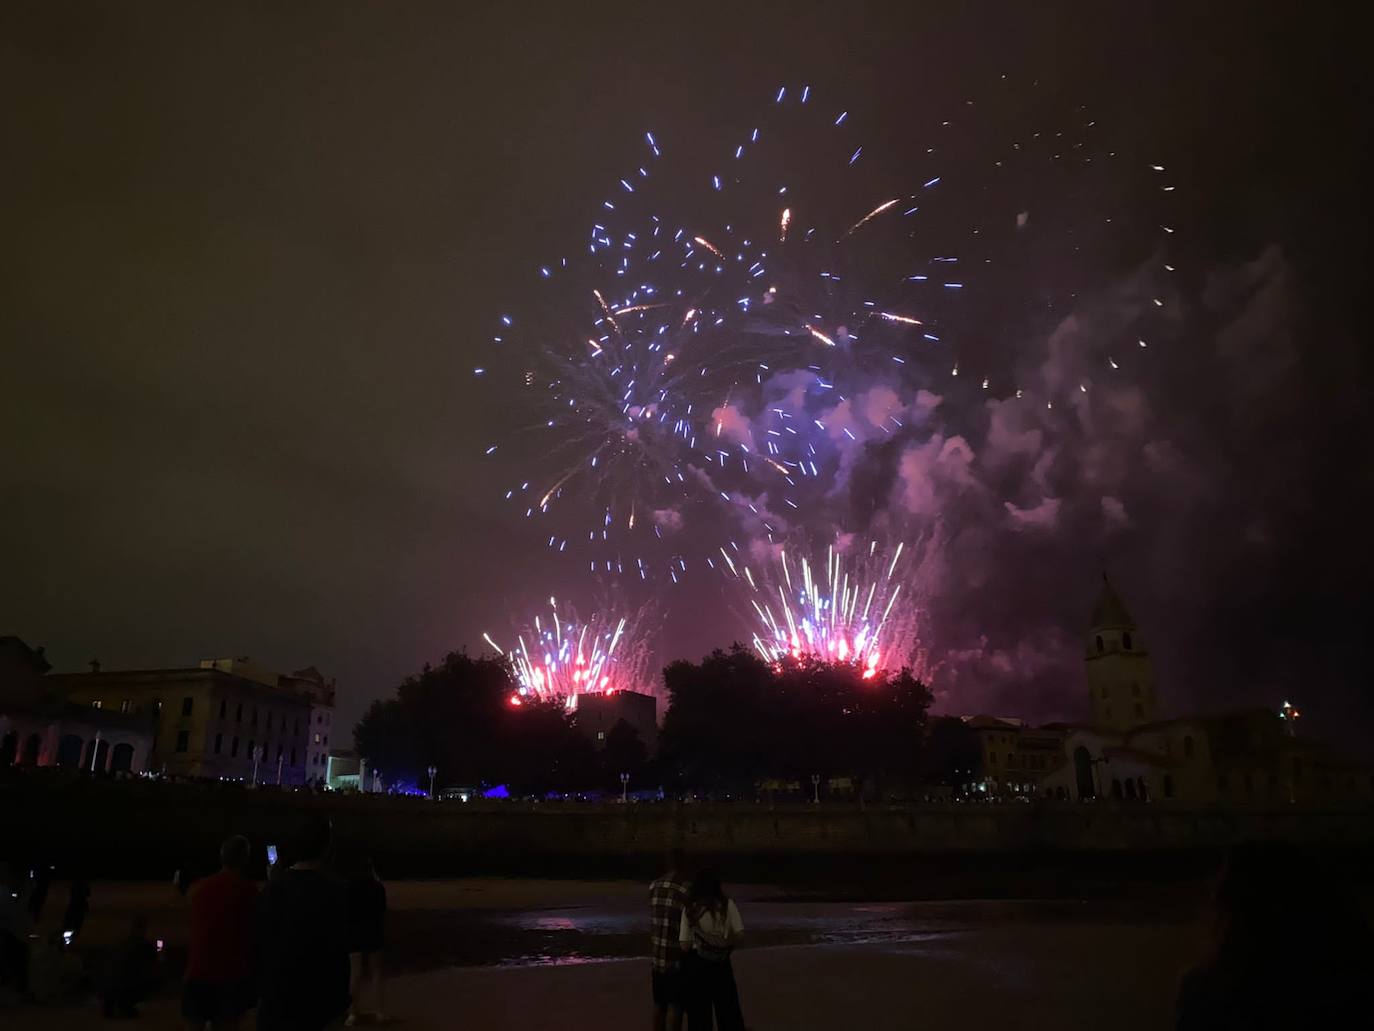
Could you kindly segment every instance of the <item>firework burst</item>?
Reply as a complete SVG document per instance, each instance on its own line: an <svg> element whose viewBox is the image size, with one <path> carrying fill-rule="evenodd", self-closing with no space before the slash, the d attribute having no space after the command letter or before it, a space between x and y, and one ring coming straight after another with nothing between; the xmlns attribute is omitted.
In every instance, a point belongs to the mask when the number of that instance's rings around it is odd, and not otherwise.
<svg viewBox="0 0 1374 1031"><path fill-rule="evenodd" d="M972 127L943 120L922 138L889 134L890 156L866 149L863 119L824 103L807 88L779 89L758 124L723 149L716 165L690 172L700 153L688 148L682 171L663 160L666 143L645 132L642 155L601 199L582 254L537 266L542 299L500 322L496 343L515 346L517 369L537 418L528 459L538 471L505 495L531 519L546 519L548 549L581 554L590 572L678 578L690 567L676 535L689 517L714 537L745 522L771 537L808 524L835 524L824 501L837 494L857 452L876 441L904 434L911 397L929 389L975 413L990 396L1046 407L1089 391L1092 381L1022 384L1016 347L1044 336L1092 281L1097 244L1118 200L1090 187L1117 158L1086 116L1054 132L1019 126L992 140ZM1101 345L1103 374L1119 374L1151 334L1134 321ZM849 401L879 383L891 392L894 403L853 416ZM1138 162L1148 188L1170 196L1162 167ZM1158 295L1142 319L1159 315L1166 301Z"/></svg>
<svg viewBox="0 0 1374 1031"><path fill-rule="evenodd" d="M770 558L755 571L742 557L732 557L731 549L719 549L725 575L745 587L753 617L752 645L764 658L773 663L788 657L814 656L828 661L852 662L862 667L866 679L882 669L919 664L919 586L905 542L885 550L874 540L850 555L832 544L826 551L823 569L805 556L782 548L770 549Z"/></svg>
<svg viewBox="0 0 1374 1031"><path fill-rule="evenodd" d="M654 693L653 652L649 638L650 609L627 612L608 609L583 620L571 606L560 606L554 597L548 598L548 610L535 615L532 621L516 632L516 646L504 649L487 633L482 634L487 643L510 662L519 687L511 702L518 705L525 697L548 701L560 700L575 709L579 696L629 690Z"/></svg>

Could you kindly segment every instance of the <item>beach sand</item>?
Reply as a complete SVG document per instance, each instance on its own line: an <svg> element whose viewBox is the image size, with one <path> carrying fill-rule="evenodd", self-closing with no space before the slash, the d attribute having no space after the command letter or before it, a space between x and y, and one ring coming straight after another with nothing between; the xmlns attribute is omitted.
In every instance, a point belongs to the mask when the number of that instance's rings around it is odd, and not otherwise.
<svg viewBox="0 0 1374 1031"><path fill-rule="evenodd" d="M1178 975L1199 956L1203 935L1197 922L1124 918L1086 912L1076 918L1043 918L1014 905L969 903L967 920L954 905L919 933L896 933L870 941L743 948L734 959L748 1023L754 1029L857 1028L884 1029L1089 1027L1108 1023L1116 1031L1168 1026ZM387 1009L407 1029L475 1028L573 1031L646 1026L649 1009L649 965L643 958L583 961L574 957L539 966L446 966L399 974L388 981ZM454 908L574 913L600 906L618 909L643 899L643 885L625 883L480 881L391 884L392 910ZM6 1030L109 1027L93 1004L55 1008L27 1008L0 1013ZM97 887L92 930L101 934L117 926L125 913L166 897L156 885ZM136 1026L156 1030L180 1027L177 1002L171 989L145 1005ZM173 942L174 905L159 920Z"/></svg>

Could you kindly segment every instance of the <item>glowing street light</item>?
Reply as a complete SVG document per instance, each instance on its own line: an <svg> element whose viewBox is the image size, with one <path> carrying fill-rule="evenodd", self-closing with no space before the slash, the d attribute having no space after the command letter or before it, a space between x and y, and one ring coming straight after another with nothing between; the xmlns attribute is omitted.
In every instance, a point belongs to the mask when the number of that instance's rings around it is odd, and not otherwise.
<svg viewBox="0 0 1374 1031"><path fill-rule="evenodd" d="M619 778L622 784L622 804L628 803L627 802L628 783L630 779L630 774L627 772L623 772L619 774Z"/></svg>
<svg viewBox="0 0 1374 1031"><path fill-rule="evenodd" d="M813 773L810 778L813 788L813 802L818 805L819 802L819 791L820 775L817 773Z"/></svg>
<svg viewBox="0 0 1374 1031"><path fill-rule="evenodd" d="M1279 711L1279 717L1284 720L1288 730L1289 736L1296 736L1296 721L1301 718L1302 714L1299 709L1292 705L1290 701L1285 700L1282 705Z"/></svg>
<svg viewBox="0 0 1374 1031"><path fill-rule="evenodd" d="M435 798L435 792L434 783L438 768L434 765L429 765L427 769L430 784L429 789L429 795L432 802Z"/></svg>

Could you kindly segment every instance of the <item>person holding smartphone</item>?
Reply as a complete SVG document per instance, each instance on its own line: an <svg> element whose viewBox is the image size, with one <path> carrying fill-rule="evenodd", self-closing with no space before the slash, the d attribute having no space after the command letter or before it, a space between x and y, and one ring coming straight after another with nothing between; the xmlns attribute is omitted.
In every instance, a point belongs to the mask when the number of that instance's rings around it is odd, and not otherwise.
<svg viewBox="0 0 1374 1031"><path fill-rule="evenodd" d="M208 1023L217 1031L237 1028L244 1015L256 1004L256 993L252 978L253 922L258 893L256 885L244 875L250 853L249 839L238 835L228 838L220 849L221 871L195 882L189 890L190 936L181 1009L189 1027L203 1031Z"/></svg>

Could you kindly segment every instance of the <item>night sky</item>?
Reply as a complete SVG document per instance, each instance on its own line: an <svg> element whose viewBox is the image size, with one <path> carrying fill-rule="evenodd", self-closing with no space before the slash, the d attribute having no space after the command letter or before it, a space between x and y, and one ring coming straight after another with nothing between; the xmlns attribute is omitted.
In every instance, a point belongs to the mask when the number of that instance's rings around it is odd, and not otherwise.
<svg viewBox="0 0 1374 1031"><path fill-rule="evenodd" d="M58 670L192 664L206 656L245 655L279 670L314 664L338 679L346 719L416 669L581 583L500 499L508 480L482 454L521 396L470 374L487 354L494 315L520 305L533 263L576 242L648 128L711 144L783 82L807 82L895 133L988 93L1004 74L1068 113L1085 102L1116 137L1165 161L1178 188L1180 279L1170 347L1113 409L1058 440L1052 517L1009 529L986 522L1006 505L994 476L948 502L960 532L941 556L933 606L947 660L936 686L941 708L1043 718L1081 717L1081 635L1105 567L1132 608L1156 657L1164 712L1298 701L1313 732L1348 741L1372 720L1365 601L1370 574L1367 346L1367 78L1353 33L1313 22L1310 8L1247 4L1170 5L654 5L8 3L0 16L5 402L0 408L0 533L6 543L0 629L44 647ZM673 589L663 657L693 656L743 633L719 606L719 587L699 581ZM1130 285L1125 271L1117 289L1102 288L1027 368L1047 377ZM984 466L1015 435L973 444Z"/></svg>

